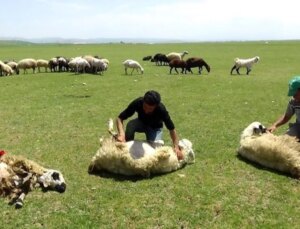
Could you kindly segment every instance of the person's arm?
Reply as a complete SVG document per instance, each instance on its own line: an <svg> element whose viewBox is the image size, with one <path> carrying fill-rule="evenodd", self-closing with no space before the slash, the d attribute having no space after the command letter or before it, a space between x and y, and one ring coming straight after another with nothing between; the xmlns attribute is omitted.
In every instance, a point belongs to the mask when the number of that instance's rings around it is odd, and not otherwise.
<svg viewBox="0 0 300 229"><path fill-rule="evenodd" d="M116 124L118 132L117 141L124 142L126 141L125 136L123 121L123 120L118 117L116 120Z"/></svg>
<svg viewBox="0 0 300 229"><path fill-rule="evenodd" d="M273 132L280 126L285 124L286 123L290 120L292 116L287 116L289 115L285 114L283 115L280 117L279 117L277 121L271 125L268 129L268 131L272 133Z"/></svg>
<svg viewBox="0 0 300 229"><path fill-rule="evenodd" d="M179 145L179 140L175 129L171 130L170 131L170 136L172 140L175 153L176 153L178 160L182 160L183 159L183 155L180 149L178 143Z"/></svg>

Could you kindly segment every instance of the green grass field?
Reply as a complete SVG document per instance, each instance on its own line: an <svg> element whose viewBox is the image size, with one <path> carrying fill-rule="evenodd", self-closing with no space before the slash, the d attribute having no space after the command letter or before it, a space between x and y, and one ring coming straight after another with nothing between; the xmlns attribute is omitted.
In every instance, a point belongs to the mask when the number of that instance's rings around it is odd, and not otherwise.
<svg viewBox="0 0 300 229"><path fill-rule="evenodd" d="M51 73L23 74L0 78L1 91L0 96L0 148L12 154L21 154L50 168L59 169L63 173L67 183L67 191L63 194L35 190L27 196L23 209L17 211L4 200L0 201L1 215L1 227L6 228L264 228L297 228L300 223L299 181L288 176L264 169L241 160L236 155L241 131L253 121L259 121L268 126L272 123L285 111L288 100L287 93L288 79L300 73L299 58L300 41L272 41L268 43L262 42L194 43L178 44L110 44L88 45L60 45L0 44L0 60L28 58L26 57L49 59L60 54L67 57L89 54L102 56L110 60L109 70L102 76L89 74L75 75L71 73ZM116 176L97 176L86 173L89 163L99 146L99 137L106 135L106 123L109 117L115 118L127 105L133 99L144 94L149 88L160 92L174 122L180 137L189 139L193 142L196 155L196 163L176 172L146 179L133 179ZM169 67L159 67L150 62L142 62L142 57L160 52L165 52L189 50L189 56L203 57L211 67L210 75L203 69L203 75L169 75ZM234 57L250 57L260 55L261 61L254 66L250 76L245 76L245 69L241 69L242 76L230 75ZM122 63L126 58L137 59L143 66L146 72L142 75L125 76ZM163 135L166 143L171 143L166 129ZM287 126L278 129L277 134L283 133Z"/></svg>

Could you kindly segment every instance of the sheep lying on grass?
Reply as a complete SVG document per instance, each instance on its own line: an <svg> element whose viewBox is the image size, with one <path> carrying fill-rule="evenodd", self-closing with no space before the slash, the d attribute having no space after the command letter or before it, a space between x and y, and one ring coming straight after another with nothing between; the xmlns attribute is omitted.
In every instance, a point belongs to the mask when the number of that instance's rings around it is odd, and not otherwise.
<svg viewBox="0 0 300 229"><path fill-rule="evenodd" d="M286 135L277 136L266 132L266 128L259 122L253 122L242 132L240 142L240 146L238 150L238 154L245 158L268 168L291 174L293 177L300 178L300 144L296 138Z"/></svg>
<svg viewBox="0 0 300 229"><path fill-rule="evenodd" d="M239 69L242 67L246 67L247 71L246 75L247 74L248 75L251 70L253 64L258 62L260 58L258 56L251 58L247 59L243 59L237 58L234 60L234 65L231 70L231 74L232 74L233 70L237 70L235 71L240 75Z"/></svg>
<svg viewBox="0 0 300 229"><path fill-rule="evenodd" d="M4 151L0 151L0 196L9 198L11 204L15 204L15 207L18 208L22 207L24 199L27 193L37 187L41 187L45 190L54 190L58 192L62 193L66 190L66 185L62 174L58 171L50 169L47 169L36 163L20 156L6 155Z"/></svg>
<svg viewBox="0 0 300 229"><path fill-rule="evenodd" d="M184 156L183 160L178 161L177 156L172 147L168 146L163 146L158 143L151 144L145 141L131 141L124 143L116 141L114 137L109 137L101 140L101 145L95 156L93 157L88 170L90 174L104 170L117 174L128 175L139 175L144 177L148 177L152 174L159 174L166 173L177 170L188 164L194 163L195 157L192 147L192 144L189 140L185 139L180 140L179 146L182 150ZM108 131L113 132L111 127ZM110 120L111 125L112 127L112 120Z"/></svg>

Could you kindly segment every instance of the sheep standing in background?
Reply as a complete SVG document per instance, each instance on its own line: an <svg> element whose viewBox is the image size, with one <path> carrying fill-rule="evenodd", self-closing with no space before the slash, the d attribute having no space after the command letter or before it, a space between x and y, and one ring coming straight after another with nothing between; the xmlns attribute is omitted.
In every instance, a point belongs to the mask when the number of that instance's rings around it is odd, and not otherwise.
<svg viewBox="0 0 300 229"><path fill-rule="evenodd" d="M11 204L15 204L15 207L18 208L22 207L24 199L28 192L34 189L34 188L41 187L46 190L54 190L61 193L65 192L66 186L65 181L62 175L59 171L45 168L35 162L19 156L10 155L6 155L4 151L0 150L0 154L0 196L9 198Z"/></svg>
<svg viewBox="0 0 300 229"><path fill-rule="evenodd" d="M286 173L288 173L297 178L300 178L300 145L297 139L293 137L287 135L277 136L266 132L266 128L259 122L253 122L242 132L240 142L240 146L238 150L238 154L245 158L249 160L257 163L268 168L274 169Z"/></svg>
<svg viewBox="0 0 300 229"><path fill-rule="evenodd" d="M129 60L125 60L123 63L123 64L125 68L125 73L127 76L128 72L127 74L127 69L130 68L132 69L131 74L131 76L133 72L135 69L138 73L140 69L142 75L144 71L144 69L142 67L137 61L128 59Z"/></svg>
<svg viewBox="0 0 300 229"><path fill-rule="evenodd" d="M97 74L99 72L101 75L102 73L102 72L106 71L108 67L108 65L101 59L97 59L95 57L92 63L92 68L94 73Z"/></svg>
<svg viewBox="0 0 300 229"><path fill-rule="evenodd" d="M38 58L37 63L38 72L40 72L40 68L43 67L45 68L45 71L46 73L49 66L49 62L47 60L39 59Z"/></svg>
<svg viewBox="0 0 300 229"><path fill-rule="evenodd" d="M59 56L57 57L58 69L59 72L66 71L66 72L70 70L69 69L68 60L66 58Z"/></svg>
<svg viewBox="0 0 300 229"><path fill-rule="evenodd" d="M56 72L58 69L58 59L55 57L54 57L50 59L48 63L49 65L50 71L52 72Z"/></svg>
<svg viewBox="0 0 300 229"><path fill-rule="evenodd" d="M82 73L84 73L91 68L91 67L87 60L81 57L76 57L72 59L71 59L68 64L69 66L72 70L73 71L77 74Z"/></svg>
<svg viewBox="0 0 300 229"><path fill-rule="evenodd" d="M24 70L24 74L28 73L27 72L27 68L28 69L32 68L33 69L33 73L35 73L35 70L37 66L37 64L36 60L35 60L31 58L26 58L28 59L23 59L18 62L17 68L18 70L22 69Z"/></svg>
<svg viewBox="0 0 300 229"><path fill-rule="evenodd" d="M14 61L10 61L6 64L9 65L11 67L14 72L16 72L16 74L19 74L19 70L17 68L17 63Z"/></svg>
<svg viewBox="0 0 300 229"><path fill-rule="evenodd" d="M155 62L157 66L158 65L167 65L169 64L169 60L166 55L161 53L156 53L158 54L155 54L153 58L152 57L151 62Z"/></svg>
<svg viewBox="0 0 300 229"><path fill-rule="evenodd" d="M95 156L93 157L88 169L89 173L94 173L103 170L118 174L127 175L139 175L144 177L148 177L152 174L159 174L166 173L177 170L184 167L187 164L195 163L195 156L192 147L192 143L186 139L179 140L179 146L182 150L185 159L179 161L176 154L171 146L162 146L163 143L155 143L151 144L145 141L129 141L124 143L116 141L114 137L110 137L100 141L101 145ZM112 128L113 124L113 120L109 120L109 132L114 135L114 132Z"/></svg>
<svg viewBox="0 0 300 229"><path fill-rule="evenodd" d="M254 64L258 62L260 58L257 56L252 58L247 59L243 59L237 58L234 60L234 65L231 70L231 75L232 75L233 70L237 70L235 71L240 75L239 69L242 67L246 67L247 71L247 76L250 72L253 64Z"/></svg>
<svg viewBox="0 0 300 229"><path fill-rule="evenodd" d="M186 51L185 51L181 53L172 52L166 55L169 61L176 59L181 60L183 60L184 56L189 53Z"/></svg>
<svg viewBox="0 0 300 229"><path fill-rule="evenodd" d="M0 62L0 69L1 75L9 76L13 74L14 72L10 66L6 64L1 61Z"/></svg>

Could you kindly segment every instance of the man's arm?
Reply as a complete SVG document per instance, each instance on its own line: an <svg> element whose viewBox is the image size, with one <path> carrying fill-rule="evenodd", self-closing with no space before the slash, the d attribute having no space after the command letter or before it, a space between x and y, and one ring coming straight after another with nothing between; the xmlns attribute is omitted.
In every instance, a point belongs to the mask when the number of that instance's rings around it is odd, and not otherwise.
<svg viewBox="0 0 300 229"><path fill-rule="evenodd" d="M123 121L124 120L122 120L118 117L116 120L117 128L118 132L117 141L124 142L126 141L125 136Z"/></svg>
<svg viewBox="0 0 300 229"><path fill-rule="evenodd" d="M170 131L170 136L172 140L173 144L174 150L177 155L178 160L182 160L183 159L183 155L180 149L178 143L179 145L179 140L175 129L171 130Z"/></svg>

